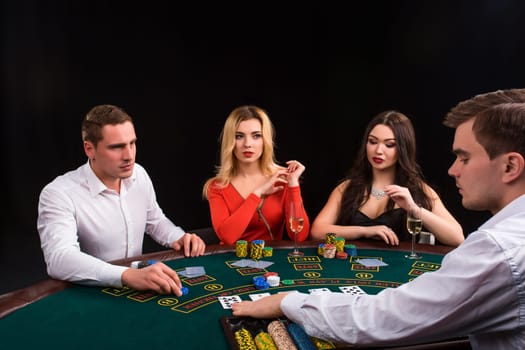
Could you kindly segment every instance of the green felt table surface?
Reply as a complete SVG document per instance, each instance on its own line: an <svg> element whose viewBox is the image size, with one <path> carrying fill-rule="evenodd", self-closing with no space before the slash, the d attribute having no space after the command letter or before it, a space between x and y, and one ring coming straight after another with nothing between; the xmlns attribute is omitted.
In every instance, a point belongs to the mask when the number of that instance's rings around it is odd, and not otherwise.
<svg viewBox="0 0 525 350"><path fill-rule="evenodd" d="M158 295L152 292L141 292L126 288L105 288L74 285L40 299L0 319L0 349L40 347L54 349L64 349L73 347L77 349L164 349L168 348L215 349L229 349L230 345L219 319L225 316L231 316L231 310L224 309L218 301L217 296L239 295L243 300L250 300L249 295L264 292L277 293L283 291L297 290L308 293L308 289L325 287L334 292L340 292L338 286L359 285L366 293L375 294L387 287L396 287L424 273L438 269L442 258L442 254L424 253L422 260L410 260L405 258L406 250L358 248L358 257L378 258L389 266L367 268L357 263L354 256L344 260L326 259L318 255L316 246L300 248L305 252L304 258L291 258L286 255L291 249L274 247L273 256L262 260L274 262L264 270L247 267L242 268L231 265L239 259L232 250L195 258L167 260L166 264L179 272L189 266L204 266L207 275L194 278L182 278L183 283L189 290L189 294L179 297L172 295ZM294 285L282 285L265 290L256 290L252 282L254 276L262 275L267 271L276 271L282 280L294 280Z"/></svg>

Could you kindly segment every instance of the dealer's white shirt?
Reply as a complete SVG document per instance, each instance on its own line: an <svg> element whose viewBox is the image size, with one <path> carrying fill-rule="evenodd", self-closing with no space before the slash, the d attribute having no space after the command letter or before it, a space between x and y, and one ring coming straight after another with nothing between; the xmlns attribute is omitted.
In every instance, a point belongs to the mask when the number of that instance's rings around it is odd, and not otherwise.
<svg viewBox="0 0 525 350"><path fill-rule="evenodd" d="M121 274L127 268L110 264L106 261L141 255L144 233L148 233L157 242L167 247L186 233L181 228L173 224L164 214L158 204L152 182L144 168L138 164L134 165L133 176L122 180L120 194L106 187L93 172L88 162L77 169L60 176L44 187L40 195L37 225L48 273L53 278L94 285L121 286Z"/></svg>
<svg viewBox="0 0 525 350"><path fill-rule="evenodd" d="M345 343L364 345L400 345L469 335L473 349L501 350L525 349L525 196L521 196L495 215L467 238L461 245L446 255L439 270L426 273L397 288L386 289L376 295L353 296L348 294L334 293L307 295L300 293L290 293L281 301L281 307L286 316L295 322L304 326L306 331L310 335Z"/></svg>

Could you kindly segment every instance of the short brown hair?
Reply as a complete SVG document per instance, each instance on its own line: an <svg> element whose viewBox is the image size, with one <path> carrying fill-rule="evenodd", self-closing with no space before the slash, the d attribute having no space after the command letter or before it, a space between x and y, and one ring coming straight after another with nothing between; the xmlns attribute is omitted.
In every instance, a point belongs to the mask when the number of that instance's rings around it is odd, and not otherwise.
<svg viewBox="0 0 525 350"><path fill-rule="evenodd" d="M523 136L525 133L525 89L506 89L477 95L470 99L461 102L447 113L444 121L444 125L454 128L473 118L476 118L473 125L473 131L477 141L482 145L491 159L506 152L516 151L525 156L525 141Z"/></svg>
<svg viewBox="0 0 525 350"><path fill-rule="evenodd" d="M112 125L121 124L128 121L133 123L132 118L121 108L113 105L106 104L93 107L86 115L82 124L82 137L83 141L90 141L96 146L103 137L102 134L102 128L106 125Z"/></svg>

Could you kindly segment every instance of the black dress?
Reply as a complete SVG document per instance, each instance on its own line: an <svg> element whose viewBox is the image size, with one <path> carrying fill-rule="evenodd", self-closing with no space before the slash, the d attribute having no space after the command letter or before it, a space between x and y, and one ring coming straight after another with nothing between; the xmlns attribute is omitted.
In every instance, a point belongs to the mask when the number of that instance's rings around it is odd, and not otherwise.
<svg viewBox="0 0 525 350"><path fill-rule="evenodd" d="M363 226L367 226L384 225L389 227L395 232L401 242L402 241L411 240L412 238L407 230L406 225L406 213L404 209L400 208L395 208L385 212L375 218L371 218L366 215L360 211L356 211L351 220L350 225Z"/></svg>

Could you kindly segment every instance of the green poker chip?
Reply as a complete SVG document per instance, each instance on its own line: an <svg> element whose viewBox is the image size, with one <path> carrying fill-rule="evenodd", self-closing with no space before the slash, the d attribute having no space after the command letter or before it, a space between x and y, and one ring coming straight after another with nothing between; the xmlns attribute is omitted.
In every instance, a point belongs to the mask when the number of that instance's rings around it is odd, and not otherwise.
<svg viewBox="0 0 525 350"><path fill-rule="evenodd" d="M282 282L282 284L286 285L290 285L294 284L294 281L289 279L284 280L280 281Z"/></svg>

